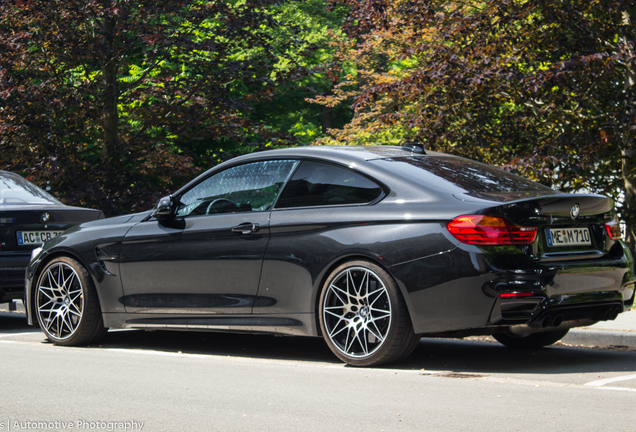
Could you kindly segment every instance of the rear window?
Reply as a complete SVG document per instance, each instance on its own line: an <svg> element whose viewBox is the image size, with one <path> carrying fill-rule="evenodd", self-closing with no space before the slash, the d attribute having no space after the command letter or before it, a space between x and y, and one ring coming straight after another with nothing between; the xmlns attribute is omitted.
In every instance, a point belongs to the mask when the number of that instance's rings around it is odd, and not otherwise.
<svg viewBox="0 0 636 432"><path fill-rule="evenodd" d="M383 161L396 163L401 165L392 167L392 171L396 171L415 182L428 187L445 190L454 194L466 195L477 198L490 200L505 201L520 199L531 196L550 195L556 193L553 189L506 171L467 159L452 157L408 157L385 159Z"/></svg>
<svg viewBox="0 0 636 432"><path fill-rule="evenodd" d="M367 178L346 168L324 163L309 161L303 161L281 194L275 206L277 209L286 208L356 204L364 204L376 200L383 192L380 186Z"/></svg>
<svg viewBox="0 0 636 432"><path fill-rule="evenodd" d="M20 176L16 174L8 172L0 172L0 206L23 205L32 205L45 204L62 205L62 203L46 192Z"/></svg>

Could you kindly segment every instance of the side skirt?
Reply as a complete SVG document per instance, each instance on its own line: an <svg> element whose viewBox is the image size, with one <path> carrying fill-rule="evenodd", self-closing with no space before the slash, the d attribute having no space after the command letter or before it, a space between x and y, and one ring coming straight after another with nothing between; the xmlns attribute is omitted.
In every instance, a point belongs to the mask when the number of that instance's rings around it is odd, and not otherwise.
<svg viewBox="0 0 636 432"><path fill-rule="evenodd" d="M145 329L162 330L206 331L279 334L306 336L318 336L314 314L290 314L273 316L269 315L229 316L222 317L216 316L185 316L145 314L119 314L103 313L104 326L112 328Z"/></svg>

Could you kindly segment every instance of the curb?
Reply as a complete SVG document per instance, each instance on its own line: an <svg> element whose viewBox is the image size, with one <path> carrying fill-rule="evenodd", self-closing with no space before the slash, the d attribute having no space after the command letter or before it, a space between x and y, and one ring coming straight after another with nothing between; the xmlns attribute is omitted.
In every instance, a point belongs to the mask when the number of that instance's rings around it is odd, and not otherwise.
<svg viewBox="0 0 636 432"><path fill-rule="evenodd" d="M6 303L0 303L0 311L11 312L25 313L25 309L23 304L22 301L18 300L14 300Z"/></svg>
<svg viewBox="0 0 636 432"><path fill-rule="evenodd" d="M622 331L599 330L583 329L571 329L561 342L572 345L580 345L604 347L609 346L615 346L636 348L636 332Z"/></svg>

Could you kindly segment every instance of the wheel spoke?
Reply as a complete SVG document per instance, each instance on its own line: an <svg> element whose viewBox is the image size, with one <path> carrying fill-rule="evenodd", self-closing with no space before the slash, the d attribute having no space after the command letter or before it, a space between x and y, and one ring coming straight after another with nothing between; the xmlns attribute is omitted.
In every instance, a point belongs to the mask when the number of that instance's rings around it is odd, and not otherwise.
<svg viewBox="0 0 636 432"><path fill-rule="evenodd" d="M57 277L55 281L56 285L58 289L62 289L62 286L61 281L63 268L61 263L56 267L58 268Z"/></svg>
<svg viewBox="0 0 636 432"><path fill-rule="evenodd" d="M380 342L381 342L385 339L384 338L381 334L381 333L376 324L374 321L371 321L368 326L368 329L371 334ZM375 328L375 330L374 332L372 328L371 330L371 326L372 324Z"/></svg>
<svg viewBox="0 0 636 432"><path fill-rule="evenodd" d="M47 293L45 290L40 290L40 293L44 296L50 300L48 301L53 301L55 297L53 294L53 296L48 294Z"/></svg>
<svg viewBox="0 0 636 432"><path fill-rule="evenodd" d="M349 294L344 291L338 287L332 284L330 287L331 290L337 298L341 301L343 305L345 305L351 303L347 300L348 301L343 300L341 296L337 293L339 292L345 295L345 296L348 300Z"/></svg>
<svg viewBox="0 0 636 432"><path fill-rule="evenodd" d="M332 337L332 338L336 336L343 331L348 329L349 327L345 320L343 320L341 319L334 327L332 332L330 333L330 337ZM343 327L336 331L336 330L338 326L341 322L345 322L345 324Z"/></svg>
<svg viewBox="0 0 636 432"><path fill-rule="evenodd" d="M75 276L75 273L71 273L68 277L64 279L64 288L68 291L72 285L72 281Z"/></svg>
<svg viewBox="0 0 636 432"><path fill-rule="evenodd" d="M372 317L375 319L380 319L391 315L390 311L378 309L371 309ZM380 314L376 314L375 312L380 312Z"/></svg>
<svg viewBox="0 0 636 432"><path fill-rule="evenodd" d="M82 292L81 288L77 288L73 290L68 292L69 296L70 295L77 293L81 293Z"/></svg>
<svg viewBox="0 0 636 432"><path fill-rule="evenodd" d="M364 287L365 289L365 297L367 292L368 294L369 274L371 274L367 271L365 271L364 274L363 278L359 285L359 289L357 291L358 296L362 297L362 291Z"/></svg>
<svg viewBox="0 0 636 432"><path fill-rule="evenodd" d="M350 332L347 332L347 340L345 344L345 352L350 354L351 348L356 338L355 333L355 329L354 329L352 330L354 334L353 337L350 338Z"/></svg>
<svg viewBox="0 0 636 432"><path fill-rule="evenodd" d="M69 299L71 303L75 303L77 299L81 299L82 295L81 291L80 291L74 296L72 296L69 292Z"/></svg>
<svg viewBox="0 0 636 432"><path fill-rule="evenodd" d="M59 337L57 338L61 337L61 320L59 314L56 314L55 318L54 319L57 325L56 324L56 329L55 336Z"/></svg>
<svg viewBox="0 0 636 432"><path fill-rule="evenodd" d="M331 310L325 310L325 313L327 313L337 318L342 319L343 315L339 315L335 313L330 311ZM342 309L341 307L338 309Z"/></svg>
<svg viewBox="0 0 636 432"><path fill-rule="evenodd" d="M73 314L76 316L81 317L81 310L75 305L71 303L69 306L68 312ZM75 310L72 310L73 308ZM71 308L72 306L72 309Z"/></svg>
<svg viewBox="0 0 636 432"><path fill-rule="evenodd" d="M355 281L353 280L353 276L351 273L351 271L347 271L346 275L347 277L346 282L347 280L346 288L347 286L347 291L348 295L351 295L352 289L355 294Z"/></svg>
<svg viewBox="0 0 636 432"><path fill-rule="evenodd" d="M64 331L64 327L66 327L67 330L68 328L68 332L72 332L72 325L68 322L67 317L68 319L68 315L66 312L62 312L61 315L62 327L62 331Z"/></svg>
<svg viewBox="0 0 636 432"><path fill-rule="evenodd" d="M51 298L44 303L40 305L40 309L38 310L46 312L47 310L48 309L44 309L49 305L51 305L51 309L49 310L53 310L53 306L55 303Z"/></svg>
<svg viewBox="0 0 636 432"><path fill-rule="evenodd" d="M362 349L365 355L369 354L369 349L367 343L366 331L366 327L363 327L359 333L358 334L358 340L361 344ZM360 334L362 334L363 338L360 338Z"/></svg>

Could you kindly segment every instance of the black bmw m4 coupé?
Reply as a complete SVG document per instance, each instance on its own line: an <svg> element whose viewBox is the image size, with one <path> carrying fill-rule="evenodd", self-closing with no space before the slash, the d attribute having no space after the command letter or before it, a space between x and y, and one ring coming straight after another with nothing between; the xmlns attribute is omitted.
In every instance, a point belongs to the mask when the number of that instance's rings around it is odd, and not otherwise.
<svg viewBox="0 0 636 432"><path fill-rule="evenodd" d="M96 342L110 327L119 328L260 332L323 337L336 356L351 365L370 366L401 360L413 351L422 335L446 336L491 335L505 345L517 348L536 348L557 342L572 328L612 319L632 306L634 299L633 259L623 243L612 200L598 195L562 193L498 169L463 158L426 151L416 146L313 147L267 151L238 157L207 171L147 212L86 223L46 242L43 248L35 251L29 266L25 295L29 322L38 324L55 345L76 345Z"/></svg>

